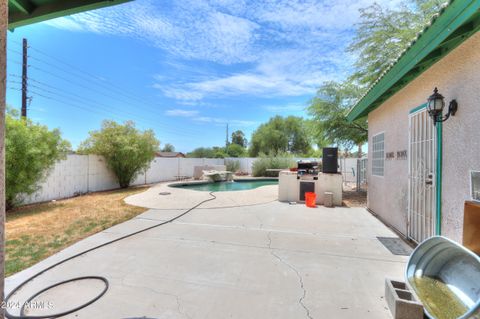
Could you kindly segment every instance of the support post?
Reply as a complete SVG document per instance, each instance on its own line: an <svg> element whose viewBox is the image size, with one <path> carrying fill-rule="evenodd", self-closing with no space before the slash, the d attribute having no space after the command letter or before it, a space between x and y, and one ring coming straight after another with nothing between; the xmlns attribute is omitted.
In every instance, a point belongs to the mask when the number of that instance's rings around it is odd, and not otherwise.
<svg viewBox="0 0 480 319"><path fill-rule="evenodd" d="M4 268L5 232L5 119L6 97L6 46L8 22L8 0L0 0L0 301L4 301ZM4 318L4 309L0 306L0 318Z"/></svg>

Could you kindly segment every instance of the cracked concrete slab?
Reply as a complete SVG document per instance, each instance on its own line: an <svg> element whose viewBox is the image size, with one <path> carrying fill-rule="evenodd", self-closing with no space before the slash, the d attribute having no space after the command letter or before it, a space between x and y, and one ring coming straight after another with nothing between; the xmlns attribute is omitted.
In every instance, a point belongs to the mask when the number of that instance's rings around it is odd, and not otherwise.
<svg viewBox="0 0 480 319"><path fill-rule="evenodd" d="M145 232L89 253L55 268L28 284L17 297L21 300L47 285L72 277L91 275L104 276L109 280L110 288L102 298L88 307L66 317L68 318L185 318L190 319L223 318L307 318L391 318L383 296L384 277L402 278L407 257L393 255L378 242L375 236L397 236L362 208L308 208L304 206L272 202L248 207L198 209L169 224ZM182 212L177 210L150 210L138 217L88 238L26 270L7 278L7 292L29 275L59 260L82 250L142 228L155 225ZM82 283L57 288L38 298L53 303L53 312L97 294L102 285Z"/></svg>

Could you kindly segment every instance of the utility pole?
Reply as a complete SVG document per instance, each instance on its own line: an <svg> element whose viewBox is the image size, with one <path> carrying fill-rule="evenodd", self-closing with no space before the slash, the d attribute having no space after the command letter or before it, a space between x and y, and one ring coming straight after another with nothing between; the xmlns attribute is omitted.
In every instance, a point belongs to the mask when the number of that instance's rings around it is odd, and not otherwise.
<svg viewBox="0 0 480 319"><path fill-rule="evenodd" d="M28 77L27 78L28 62L28 48L27 39L23 38L23 51L22 72L22 101L21 114L22 118L26 119L27 117L27 89L28 81L27 83Z"/></svg>
<svg viewBox="0 0 480 319"><path fill-rule="evenodd" d="M228 147L229 143L229 126L227 122L226 127L226 147Z"/></svg>

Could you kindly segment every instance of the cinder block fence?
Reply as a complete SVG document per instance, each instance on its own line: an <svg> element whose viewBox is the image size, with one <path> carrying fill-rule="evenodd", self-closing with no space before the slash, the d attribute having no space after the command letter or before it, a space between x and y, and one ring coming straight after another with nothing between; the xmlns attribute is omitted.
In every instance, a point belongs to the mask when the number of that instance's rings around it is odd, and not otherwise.
<svg viewBox="0 0 480 319"><path fill-rule="evenodd" d="M114 174L108 169L103 157L95 155L68 155L66 160L59 161L50 172L38 191L25 199L24 204L41 202L71 197L80 194L91 192L114 189L120 187ZM151 162L150 167L146 172L138 175L132 185L140 185L175 180L176 176L193 176L193 167L200 165L219 165L224 164L224 159L179 158L165 158L157 157Z"/></svg>
<svg viewBox="0 0 480 319"><path fill-rule="evenodd" d="M66 198L85 193L99 191L115 189L119 187L118 183L115 176L108 168L103 157L96 155L68 155L66 159L58 162L50 172L38 191L25 199L25 204L49 201L52 200ZM142 185L175 180L177 176L193 176L194 166L209 165L223 165L230 161L239 161L239 166L241 171L252 174L252 166L257 158L235 158L215 159L193 158L168 158L156 157L151 163L148 170L138 175L132 185ZM351 165L345 165L345 163L351 164L357 159L348 159L348 161L339 160L340 170L344 175L344 181L351 179Z"/></svg>

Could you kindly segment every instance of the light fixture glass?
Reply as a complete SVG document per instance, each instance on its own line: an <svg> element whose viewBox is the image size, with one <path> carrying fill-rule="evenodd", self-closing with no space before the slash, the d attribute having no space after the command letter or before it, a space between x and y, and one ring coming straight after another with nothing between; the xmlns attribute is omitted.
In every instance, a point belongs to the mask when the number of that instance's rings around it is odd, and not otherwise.
<svg viewBox="0 0 480 319"><path fill-rule="evenodd" d="M443 111L445 104L444 97L439 93L437 88L435 86L434 93L427 99L427 110L432 119L435 125L438 122L443 122L447 120L451 115L454 116L457 110L458 106L456 100L452 100L449 105L448 109L448 113L443 117Z"/></svg>

